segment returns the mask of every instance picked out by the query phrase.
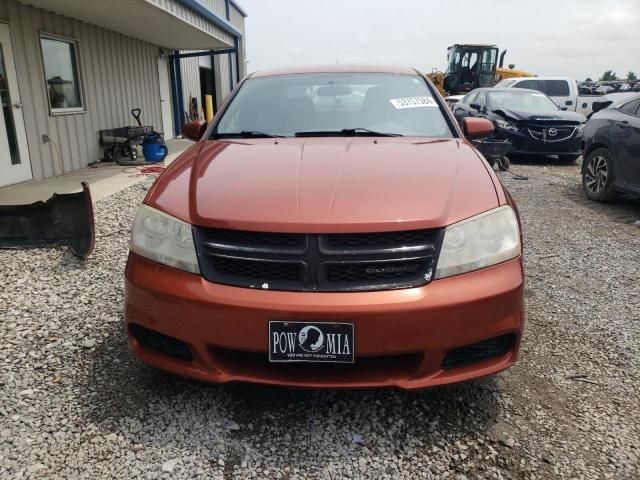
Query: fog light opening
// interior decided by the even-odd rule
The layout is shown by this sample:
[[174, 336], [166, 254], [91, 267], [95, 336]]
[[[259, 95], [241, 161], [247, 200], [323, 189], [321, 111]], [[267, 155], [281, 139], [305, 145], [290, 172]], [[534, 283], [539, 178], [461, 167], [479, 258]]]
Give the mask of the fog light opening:
[[442, 365], [442, 369], [447, 369], [461, 367], [469, 365], [493, 358], [499, 357], [511, 350], [516, 340], [516, 334], [506, 334], [501, 336], [496, 337], [480, 342], [461, 347], [448, 351]]
[[173, 337], [168, 336], [148, 328], [135, 324], [130, 324], [129, 329], [132, 335], [141, 346], [172, 357], [187, 361], [192, 361], [192, 355], [190, 350], [186, 343]]

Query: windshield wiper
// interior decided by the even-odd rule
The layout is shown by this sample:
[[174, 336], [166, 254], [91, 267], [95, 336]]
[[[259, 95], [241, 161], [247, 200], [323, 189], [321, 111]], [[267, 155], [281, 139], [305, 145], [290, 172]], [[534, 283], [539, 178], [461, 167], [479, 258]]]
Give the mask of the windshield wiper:
[[211, 136], [214, 138], [284, 138], [284, 136], [282, 135], [271, 134], [263, 132], [257, 131], [242, 131], [240, 132], [235, 132], [215, 133]]
[[347, 128], [340, 130], [329, 130], [307, 131], [295, 132], [295, 137], [316, 136], [371, 136], [394, 137], [404, 136], [401, 134], [395, 133], [379, 132], [365, 128], [359, 127], [354, 128]]

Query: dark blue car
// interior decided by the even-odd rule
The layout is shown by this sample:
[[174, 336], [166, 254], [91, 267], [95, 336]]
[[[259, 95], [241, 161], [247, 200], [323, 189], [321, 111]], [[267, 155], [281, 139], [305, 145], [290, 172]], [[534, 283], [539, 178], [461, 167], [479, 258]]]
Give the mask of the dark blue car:
[[471, 92], [453, 106], [453, 113], [460, 124], [463, 118], [471, 116], [491, 120], [496, 128], [494, 141], [507, 140], [512, 144], [508, 155], [556, 155], [564, 162], [574, 162], [582, 153], [583, 130], [586, 122], [586, 116], [576, 113], [562, 110], [549, 98], [536, 90], [504, 88], [480, 88]]

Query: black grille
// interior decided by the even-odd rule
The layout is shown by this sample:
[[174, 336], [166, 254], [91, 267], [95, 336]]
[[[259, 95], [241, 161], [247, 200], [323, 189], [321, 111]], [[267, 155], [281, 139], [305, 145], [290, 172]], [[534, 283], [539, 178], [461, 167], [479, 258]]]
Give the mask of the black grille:
[[422, 258], [417, 260], [409, 260], [385, 262], [375, 263], [377, 262], [349, 263], [336, 263], [327, 265], [327, 278], [332, 282], [357, 281], [363, 281], [367, 282], [380, 280], [409, 279], [413, 278], [418, 271], [424, 270], [427, 266]]
[[278, 280], [301, 281], [302, 277], [301, 264], [294, 262], [266, 261], [262, 260], [249, 260], [242, 258], [219, 255], [215, 255], [215, 268], [221, 273], [242, 277], [258, 278], [266, 280]]
[[279, 377], [309, 381], [309, 375], [312, 371], [317, 382], [339, 375], [341, 381], [345, 381], [350, 371], [361, 380], [367, 376], [367, 371], [377, 375], [386, 374], [390, 376], [403, 377], [412, 375], [420, 366], [425, 357], [421, 354], [402, 354], [383, 356], [356, 356], [354, 364], [320, 363], [270, 363], [266, 353], [251, 352], [213, 347], [209, 350], [217, 366], [221, 367], [225, 372], [232, 375], [241, 374], [250, 371], [258, 375], [269, 375], [270, 378]]
[[451, 350], [447, 353], [442, 366], [445, 369], [459, 367], [479, 362], [488, 359], [503, 355], [511, 349], [517, 337], [513, 334], [507, 334], [477, 343]]
[[411, 244], [421, 244], [431, 242], [433, 233], [428, 230], [413, 230], [409, 231], [355, 234], [335, 234], [327, 235], [327, 245], [332, 248], [338, 248], [394, 246], [401, 246]]
[[260, 289], [299, 291], [346, 291], [394, 289], [424, 285], [430, 281], [435, 267], [435, 261], [441, 238], [441, 230], [420, 230], [355, 234], [301, 234], [250, 232], [194, 227], [194, 235], [202, 275], [211, 282]]
[[550, 143], [564, 141], [572, 138], [577, 126], [561, 126], [547, 125], [543, 126], [539, 125], [528, 125], [526, 128], [532, 138], [546, 143]]
[[238, 230], [216, 229], [212, 234], [210, 241], [233, 245], [246, 246], [254, 246], [259, 245], [263, 246], [284, 247], [300, 247], [304, 246], [304, 238], [297, 234], [262, 232], [250, 232]]

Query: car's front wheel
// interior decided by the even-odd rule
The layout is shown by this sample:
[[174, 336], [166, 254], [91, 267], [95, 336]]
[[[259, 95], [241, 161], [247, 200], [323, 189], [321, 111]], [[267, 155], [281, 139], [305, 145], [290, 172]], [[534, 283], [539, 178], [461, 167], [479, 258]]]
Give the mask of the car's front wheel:
[[613, 157], [607, 148], [598, 148], [589, 154], [585, 160], [585, 164], [583, 168], [582, 177], [583, 189], [587, 197], [592, 200], [600, 202], [608, 202], [614, 200], [618, 194], [614, 188], [614, 168]]

